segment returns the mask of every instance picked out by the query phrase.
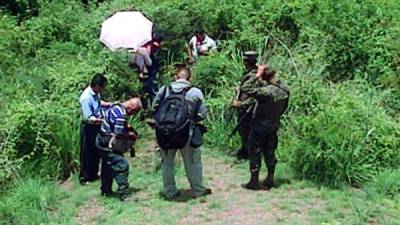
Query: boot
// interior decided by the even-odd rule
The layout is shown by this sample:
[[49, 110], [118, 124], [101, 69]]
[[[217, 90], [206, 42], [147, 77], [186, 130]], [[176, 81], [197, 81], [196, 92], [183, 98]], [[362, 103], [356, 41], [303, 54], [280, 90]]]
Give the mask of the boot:
[[245, 184], [242, 184], [242, 187], [250, 190], [259, 190], [260, 188], [258, 177], [259, 173], [257, 170], [257, 172], [253, 172], [251, 173], [251, 177], [249, 182]]
[[120, 201], [125, 201], [130, 198], [131, 198], [131, 197], [133, 193], [133, 192], [132, 188], [128, 188], [124, 189], [118, 189], [117, 194], [118, 192], [119, 198]]
[[272, 159], [266, 161], [268, 172], [267, 176], [264, 180], [262, 184], [263, 185], [263, 189], [268, 190], [270, 190], [274, 185], [274, 181], [273, 183], [274, 177], [275, 168], [277, 163], [277, 162], [276, 158], [272, 157], [271, 157]]
[[262, 184], [263, 185], [263, 189], [268, 190], [269, 190], [274, 187], [273, 176], [274, 175], [269, 175], [268, 173], [268, 175], [264, 180]]

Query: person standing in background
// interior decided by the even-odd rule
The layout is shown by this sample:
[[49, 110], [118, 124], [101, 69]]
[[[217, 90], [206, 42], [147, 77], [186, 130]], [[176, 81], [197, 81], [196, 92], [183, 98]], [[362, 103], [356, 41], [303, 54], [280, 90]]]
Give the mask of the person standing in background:
[[129, 51], [132, 55], [130, 62], [130, 67], [137, 70], [139, 74], [139, 78], [143, 83], [143, 88], [144, 92], [148, 95], [150, 104], [152, 102], [158, 90], [157, 77], [161, 67], [160, 62], [159, 55], [163, 38], [162, 35], [154, 34], [152, 40], [143, 46], [137, 49], [134, 49]]
[[188, 63], [190, 64], [194, 64], [197, 60], [199, 56], [202, 56], [207, 55], [211, 52], [213, 52], [217, 50], [217, 46], [215, 41], [207, 35], [207, 32], [203, 29], [200, 28], [195, 31], [195, 35], [190, 39], [188, 46], [188, 57], [189, 55]]

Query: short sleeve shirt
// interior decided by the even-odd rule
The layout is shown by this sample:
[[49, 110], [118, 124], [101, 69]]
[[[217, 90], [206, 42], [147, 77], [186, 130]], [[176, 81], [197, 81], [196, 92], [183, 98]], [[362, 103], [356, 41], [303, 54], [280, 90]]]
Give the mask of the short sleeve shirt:
[[101, 97], [99, 93], [95, 93], [89, 85], [82, 93], [79, 100], [81, 107], [82, 113], [82, 117], [84, 121], [88, 121], [96, 118], [100, 118], [102, 117], [101, 108]]
[[198, 41], [196, 36], [193, 36], [189, 42], [189, 44], [191, 47], [193, 56], [197, 57], [199, 51], [212, 51], [217, 49], [216, 43], [213, 39], [206, 35], [205, 39], [202, 42]]

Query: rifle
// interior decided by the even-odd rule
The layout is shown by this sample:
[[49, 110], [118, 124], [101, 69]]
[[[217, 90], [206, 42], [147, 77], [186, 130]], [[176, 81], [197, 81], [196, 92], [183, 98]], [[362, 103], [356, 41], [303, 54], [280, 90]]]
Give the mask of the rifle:
[[253, 104], [247, 108], [244, 115], [241, 116], [243, 117], [240, 117], [238, 122], [234, 129], [233, 129], [231, 133], [228, 137], [228, 139], [231, 139], [234, 134], [238, 131], [240, 126], [245, 120], [246, 119], [251, 115], [254, 109], [256, 104]]

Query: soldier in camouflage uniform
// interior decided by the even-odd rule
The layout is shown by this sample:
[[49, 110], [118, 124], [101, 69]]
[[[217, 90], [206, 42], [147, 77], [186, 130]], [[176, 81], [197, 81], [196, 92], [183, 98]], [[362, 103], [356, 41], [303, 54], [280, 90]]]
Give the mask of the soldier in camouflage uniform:
[[[254, 51], [248, 51], [244, 53], [245, 72], [239, 86], [238, 94], [232, 103], [233, 107], [237, 108], [238, 112], [238, 128], [239, 134], [241, 138], [242, 143], [241, 147], [237, 152], [237, 157], [239, 160], [248, 158], [248, 147], [247, 149], [248, 144], [247, 142], [249, 134], [250, 124], [250, 119], [248, 115], [246, 118], [247, 111], [249, 107], [255, 104], [255, 99], [249, 96], [240, 90], [241, 87], [246, 80], [251, 76], [257, 74], [257, 58], [258, 54]], [[240, 123], [241, 117], [243, 119]]]
[[[281, 115], [287, 108], [289, 96], [289, 88], [282, 82], [277, 80], [275, 71], [263, 65], [260, 65], [256, 74], [252, 74], [243, 84], [241, 87], [241, 91], [251, 97], [256, 98], [256, 104], [250, 124], [250, 132], [248, 141], [249, 145], [249, 151], [251, 178], [249, 182], [243, 185], [243, 187], [248, 189], [257, 190], [262, 187], [268, 190], [273, 187], [273, 180], [275, 168], [277, 161], [275, 153], [278, 143], [278, 139], [277, 132], [279, 128], [279, 123]], [[259, 183], [259, 173], [261, 166], [261, 160], [263, 154], [268, 171], [268, 174], [261, 187]]]

